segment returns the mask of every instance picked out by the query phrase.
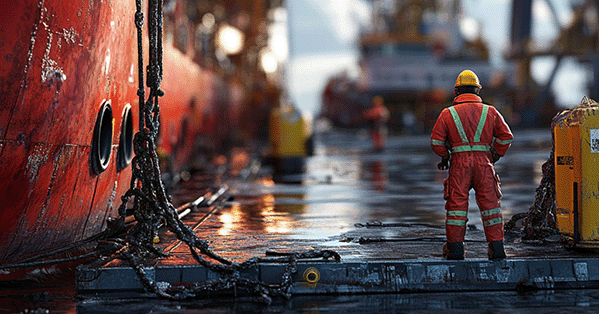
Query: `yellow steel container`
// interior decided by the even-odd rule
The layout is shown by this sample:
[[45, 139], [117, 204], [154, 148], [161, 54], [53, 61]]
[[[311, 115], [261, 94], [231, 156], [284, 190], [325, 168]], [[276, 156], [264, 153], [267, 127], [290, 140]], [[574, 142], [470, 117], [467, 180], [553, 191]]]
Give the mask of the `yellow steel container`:
[[556, 204], [556, 214], [557, 224], [561, 232], [566, 235], [573, 237], [574, 233], [574, 199], [580, 199], [580, 189], [577, 188], [576, 197], [574, 197], [574, 183], [580, 185], [580, 171], [581, 173], [579, 124], [567, 125], [560, 123], [554, 127], [555, 151], [555, 182]]
[[579, 247], [599, 247], [599, 108], [597, 103], [584, 97], [582, 105], [562, 114], [562, 118], [554, 125], [555, 153], [556, 212], [557, 225], [562, 234], [570, 239], [570, 244]]

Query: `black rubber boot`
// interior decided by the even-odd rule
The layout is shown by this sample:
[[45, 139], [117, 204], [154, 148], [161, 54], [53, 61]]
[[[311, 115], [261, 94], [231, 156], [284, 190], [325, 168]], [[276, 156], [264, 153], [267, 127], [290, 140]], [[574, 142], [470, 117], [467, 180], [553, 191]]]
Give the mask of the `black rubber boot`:
[[464, 258], [464, 247], [463, 242], [446, 242], [443, 247], [443, 256], [445, 259], [452, 260], [463, 260]]
[[505, 253], [503, 241], [493, 241], [488, 244], [489, 249], [488, 250], [488, 254], [489, 260], [502, 260], [506, 258], [506, 253]]

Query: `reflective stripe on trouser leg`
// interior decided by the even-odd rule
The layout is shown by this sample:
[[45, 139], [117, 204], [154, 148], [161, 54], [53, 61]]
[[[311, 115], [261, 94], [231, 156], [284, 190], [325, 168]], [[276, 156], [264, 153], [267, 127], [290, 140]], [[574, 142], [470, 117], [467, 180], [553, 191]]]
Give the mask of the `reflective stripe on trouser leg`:
[[475, 171], [476, 175], [473, 176], [473, 187], [475, 191], [476, 202], [480, 210], [483, 225], [487, 241], [500, 241], [504, 239], [503, 221], [501, 213], [500, 194], [498, 184], [492, 164], [488, 162], [475, 162]]
[[465, 234], [466, 229], [467, 217], [467, 211], [463, 210], [448, 210], [446, 217], [446, 233], [448, 242], [463, 242]]
[[504, 239], [504, 231], [503, 229], [504, 225], [501, 213], [500, 208], [492, 208], [494, 209], [484, 210], [481, 211], [482, 221], [485, 232], [486, 237], [488, 242], [496, 241], [500, 241]]
[[473, 153], [464, 153], [460, 156], [456, 155], [452, 157], [452, 163], [449, 169], [449, 173], [447, 185], [447, 197], [445, 206], [446, 212], [446, 234], [448, 242], [463, 242], [466, 231], [467, 213], [469, 206], [469, 192], [471, 185], [473, 174], [473, 164], [468, 157]]

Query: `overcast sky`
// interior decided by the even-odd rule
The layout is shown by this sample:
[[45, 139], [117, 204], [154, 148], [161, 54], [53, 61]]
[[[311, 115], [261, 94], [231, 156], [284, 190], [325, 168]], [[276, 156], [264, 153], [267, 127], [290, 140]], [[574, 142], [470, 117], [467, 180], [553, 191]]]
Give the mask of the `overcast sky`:
[[320, 96], [323, 88], [330, 76], [346, 69], [356, 67], [357, 57], [356, 41], [360, 30], [370, 23], [370, 7], [365, 0], [294, 0], [287, 2], [288, 16], [291, 27], [289, 33], [291, 38], [289, 55], [290, 59], [288, 81], [291, 99], [303, 112], [316, 113], [320, 110]]

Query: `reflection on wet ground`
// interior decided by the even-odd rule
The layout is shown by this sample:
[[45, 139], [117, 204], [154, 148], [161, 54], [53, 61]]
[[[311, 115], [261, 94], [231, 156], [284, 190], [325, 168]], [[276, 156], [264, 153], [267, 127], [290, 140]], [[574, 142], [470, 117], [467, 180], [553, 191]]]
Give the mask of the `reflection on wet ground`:
[[[349, 132], [326, 132], [317, 135], [316, 155], [307, 159], [307, 170], [302, 184], [274, 183], [268, 173], [260, 172], [253, 180], [232, 182], [234, 199], [211, 219], [198, 228], [199, 236], [211, 240], [215, 250], [230, 258], [242, 260], [253, 255], [262, 256], [267, 250], [286, 251], [309, 249], [332, 249], [338, 251], [344, 260], [403, 259], [440, 258], [444, 234], [444, 201], [442, 197], [442, 182], [448, 173], [436, 169], [439, 158], [430, 150], [430, 136], [413, 136], [391, 137], [386, 151], [380, 153], [372, 152], [369, 137]], [[502, 182], [503, 195], [502, 208], [506, 222], [515, 213], [526, 212], [533, 202], [535, 191], [541, 178], [540, 165], [548, 158], [551, 147], [551, 133], [542, 131], [528, 130], [515, 133], [516, 139], [508, 154], [495, 165]], [[487, 249], [479, 211], [471, 190], [467, 238], [467, 258], [485, 258]], [[559, 244], [531, 248], [516, 241], [507, 246], [508, 256], [517, 257], [569, 255]]]

